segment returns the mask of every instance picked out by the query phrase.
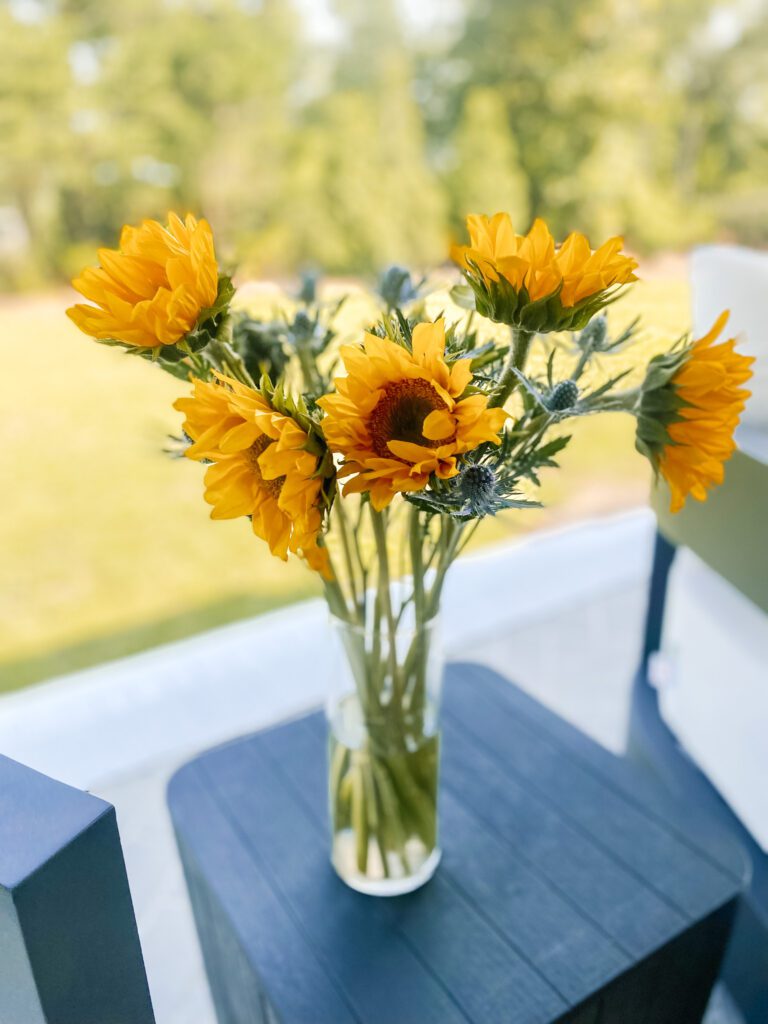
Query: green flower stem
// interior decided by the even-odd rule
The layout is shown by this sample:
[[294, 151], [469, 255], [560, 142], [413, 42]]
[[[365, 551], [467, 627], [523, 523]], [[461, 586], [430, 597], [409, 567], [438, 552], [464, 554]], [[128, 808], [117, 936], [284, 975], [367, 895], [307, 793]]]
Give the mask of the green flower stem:
[[636, 388], [616, 393], [607, 398], [601, 406], [599, 411], [622, 411], [632, 414], [636, 414], [642, 394], [642, 387]]
[[368, 819], [366, 804], [365, 787], [363, 777], [363, 767], [354, 761], [351, 770], [351, 815], [352, 825], [356, 840], [356, 857], [358, 872], [366, 874], [369, 842]]
[[405, 852], [405, 846], [407, 838], [402, 819], [402, 812], [395, 792], [385, 767], [376, 759], [371, 760], [371, 771], [376, 784], [376, 791], [378, 796], [382, 825], [382, 842], [385, 848], [392, 851], [400, 858], [404, 871], [410, 871]]
[[479, 527], [481, 520], [476, 518], [469, 527], [462, 530], [460, 542], [457, 546], [454, 558], [455, 561], [463, 552]]
[[376, 751], [370, 742], [355, 750], [349, 750], [340, 744], [331, 747], [330, 799], [336, 830], [350, 829], [354, 837], [355, 864], [359, 873], [366, 874], [370, 866], [370, 844], [374, 843], [379, 852], [384, 877], [391, 877], [392, 857], [399, 864], [401, 874], [408, 874], [412, 869], [406, 848], [409, 837], [417, 836], [429, 852], [435, 847], [437, 828], [436, 805], [438, 752], [438, 737], [432, 737], [416, 750]]
[[314, 356], [304, 343], [297, 341], [296, 350], [304, 380], [305, 390], [315, 395], [320, 395], [325, 390], [325, 386]]
[[418, 777], [421, 768], [418, 755], [408, 755], [396, 754], [387, 759], [386, 764], [388, 775], [396, 791], [399, 802], [406, 812], [406, 817], [410, 817], [411, 828], [422, 840], [427, 848], [434, 844], [436, 811], [435, 802], [420, 784]]
[[380, 803], [376, 790], [370, 759], [368, 757], [361, 767], [369, 826], [370, 831], [374, 836], [379, 852], [385, 877], [389, 877], [389, 870], [387, 854], [387, 843], [385, 837], [387, 829], [387, 822], [379, 813]]
[[553, 415], [548, 412], [544, 412], [530, 420], [526, 429], [523, 434], [523, 439], [521, 444], [514, 454], [514, 459], [521, 460], [534, 450], [551, 426], [553, 419]]
[[489, 407], [503, 407], [519, 383], [516, 371], [522, 371], [525, 366], [533, 337], [533, 333], [517, 328], [511, 328], [512, 341], [506, 363], [501, 375], [497, 386], [488, 403]]
[[220, 370], [227, 373], [239, 382], [253, 388], [254, 383], [242, 359], [234, 350], [227, 340], [217, 338], [210, 342], [206, 352], [218, 363]]
[[387, 547], [386, 526], [385, 513], [375, 511], [371, 506], [371, 516], [376, 547], [379, 571], [378, 576], [378, 591], [383, 612], [386, 619], [389, 635], [389, 655], [391, 667], [393, 689], [392, 704], [398, 703], [401, 698], [399, 674], [395, 641], [396, 635], [396, 625], [392, 607], [388, 552]]
[[352, 622], [347, 601], [342, 589], [338, 581], [338, 575], [334, 567], [330, 553], [328, 551], [328, 561], [331, 575], [330, 579], [323, 578], [323, 583], [324, 591], [327, 603], [333, 615], [342, 620], [348, 622]]
[[[413, 724], [413, 732], [423, 732], [427, 701], [426, 681], [430, 638], [425, 632], [426, 625], [438, 612], [444, 581], [448, 570], [458, 554], [464, 532], [464, 524], [458, 524], [449, 516], [440, 517], [440, 536], [438, 546], [439, 556], [435, 579], [429, 593], [423, 594], [421, 606], [416, 616], [416, 631], [404, 661], [402, 673], [405, 683], [409, 718]], [[419, 533], [419, 547], [414, 552], [420, 570], [414, 569], [414, 593], [419, 585], [416, 581], [417, 574], [421, 576], [420, 584], [423, 589], [423, 568]], [[412, 543], [417, 543], [412, 535]]]
[[423, 719], [426, 706], [426, 674], [428, 655], [429, 637], [424, 631], [426, 627], [425, 616], [426, 602], [423, 554], [423, 539], [420, 515], [418, 509], [412, 506], [410, 510], [410, 519], [409, 542], [411, 557], [415, 622], [415, 633], [403, 667], [406, 691], [410, 679], [410, 689], [408, 693], [409, 712], [414, 723], [414, 728], [423, 733], [424, 723]]
[[[348, 854], [358, 873], [388, 877], [410, 874], [416, 868], [421, 846], [431, 853], [436, 842], [436, 803], [439, 738], [426, 734], [425, 718], [428, 708], [427, 676], [430, 648], [429, 622], [437, 608], [442, 583], [460, 542], [463, 528], [449, 517], [439, 519], [440, 530], [434, 543], [425, 543], [429, 535], [424, 517], [414, 508], [408, 509], [406, 550], [410, 556], [413, 589], [396, 609], [391, 591], [391, 565], [387, 547], [388, 513], [375, 511], [367, 501], [363, 505], [371, 519], [377, 575], [369, 630], [364, 630], [368, 600], [361, 519], [353, 527], [343, 509], [337, 518], [346, 570], [355, 581], [357, 608], [351, 610], [337, 581], [325, 585], [332, 611], [343, 606], [343, 619], [354, 628], [342, 631], [347, 658], [352, 672], [366, 735], [363, 745], [349, 750], [338, 734], [331, 732], [329, 791], [335, 834], [351, 833], [352, 847]], [[405, 654], [397, 647], [397, 629], [403, 606], [414, 606], [415, 633]], [[435, 558], [435, 579], [428, 587], [425, 570]]]
[[438, 612], [445, 576], [456, 556], [456, 552], [464, 529], [463, 524], [456, 522], [451, 516], [441, 516], [441, 544], [435, 578], [427, 600], [426, 614], [429, 619], [433, 618]]
[[337, 492], [333, 507], [337, 514], [339, 524], [345, 563], [353, 605], [359, 618], [362, 616], [362, 624], [364, 624], [365, 597], [364, 590], [364, 579], [362, 582], [363, 592], [358, 595], [357, 582], [357, 575], [354, 566], [350, 541], [350, 528], [341, 494]]
[[416, 624], [418, 628], [424, 619], [424, 574], [422, 529], [419, 511], [415, 506], [411, 506], [409, 512], [410, 518], [409, 541], [410, 549]]
[[581, 353], [571, 377], [574, 381], [578, 381], [592, 357], [594, 353], [592, 344], [590, 343]]
[[190, 367], [193, 375], [198, 378], [206, 380], [210, 377], [210, 364], [201, 355], [191, 352], [189, 352], [183, 362]]

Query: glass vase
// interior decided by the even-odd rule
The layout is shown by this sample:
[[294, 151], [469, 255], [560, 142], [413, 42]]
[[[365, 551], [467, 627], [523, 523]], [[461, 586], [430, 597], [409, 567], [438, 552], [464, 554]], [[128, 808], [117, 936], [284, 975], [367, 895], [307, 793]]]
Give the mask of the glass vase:
[[439, 863], [437, 804], [440, 749], [439, 710], [444, 663], [438, 618], [420, 624], [401, 614], [396, 621], [377, 618], [363, 627], [331, 617], [338, 655], [327, 706], [329, 730], [329, 803], [333, 868], [344, 882], [357, 891], [378, 896], [398, 895], [414, 890], [429, 880]]

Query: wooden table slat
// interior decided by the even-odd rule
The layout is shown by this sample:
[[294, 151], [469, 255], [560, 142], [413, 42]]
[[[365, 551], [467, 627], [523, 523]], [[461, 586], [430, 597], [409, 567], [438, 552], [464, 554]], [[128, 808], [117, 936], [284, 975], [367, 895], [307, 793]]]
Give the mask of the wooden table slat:
[[[456, 725], [447, 722], [444, 732], [446, 747], [454, 749], [456, 760], [444, 758], [443, 782], [467, 804], [475, 806], [485, 822], [521, 857], [589, 920], [625, 950], [636, 956], [644, 956], [684, 928], [685, 918], [587, 836], [574, 828], [502, 770], [494, 758], [471, 743]], [[462, 766], [472, 766], [471, 774]]]
[[[530, 790], [555, 807], [572, 826], [592, 838], [599, 835], [599, 843], [628, 870], [637, 874], [645, 884], [688, 918], [697, 917], [710, 907], [713, 893], [720, 889], [724, 900], [732, 893], [733, 880], [730, 874], [624, 799], [602, 779], [582, 768], [576, 759], [567, 755], [558, 757], [555, 743], [531, 732], [509, 706], [494, 699], [495, 692], [490, 686], [453, 688], [447, 709], [478, 744], [485, 750], [490, 750], [506, 772], [524, 782]], [[467, 715], [478, 702], [486, 703], [489, 713], [468, 719]]]
[[477, 664], [457, 664], [454, 690], [479, 688], [489, 699], [511, 709], [520, 723], [531, 729], [535, 735], [546, 737], [555, 743], [558, 749], [572, 754], [584, 771], [592, 774], [650, 820], [656, 820], [691, 849], [723, 870], [741, 885], [748, 879], [750, 868], [748, 859], [738, 842], [707, 816], [701, 814], [697, 807], [684, 803], [661, 787], [652, 776], [638, 771], [636, 765], [593, 742], [574, 726], [549, 710], [516, 686], [487, 686], [487, 671]]

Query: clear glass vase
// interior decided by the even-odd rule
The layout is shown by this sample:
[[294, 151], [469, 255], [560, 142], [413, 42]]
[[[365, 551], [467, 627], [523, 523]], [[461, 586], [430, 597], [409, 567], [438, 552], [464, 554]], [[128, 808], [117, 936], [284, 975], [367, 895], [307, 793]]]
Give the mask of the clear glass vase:
[[440, 747], [439, 710], [444, 663], [438, 618], [419, 624], [401, 614], [398, 622], [377, 618], [363, 627], [331, 617], [338, 654], [327, 706], [329, 729], [329, 802], [333, 867], [346, 884], [363, 893], [382, 896], [404, 894], [428, 882], [439, 862], [437, 807]]

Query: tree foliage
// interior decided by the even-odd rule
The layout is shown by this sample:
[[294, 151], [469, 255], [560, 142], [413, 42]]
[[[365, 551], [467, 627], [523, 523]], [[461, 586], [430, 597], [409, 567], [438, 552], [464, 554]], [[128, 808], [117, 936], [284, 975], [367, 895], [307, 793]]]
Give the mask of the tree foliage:
[[214, 223], [222, 257], [244, 261], [249, 270], [283, 272], [314, 263], [335, 272], [373, 272], [388, 260], [425, 265], [441, 258], [464, 213], [507, 208], [525, 228], [530, 216], [545, 215], [560, 234], [575, 226], [596, 236], [625, 231], [629, 244], [645, 252], [725, 235], [758, 245], [768, 238], [768, 0], [499, 0], [467, 0], [445, 31], [414, 32], [393, 0], [339, 0], [332, 8], [334, 31], [318, 38], [288, 0], [133, 0], [129, 5], [92, 0], [19, 0], [0, 4], [4, 57], [0, 65], [0, 279], [10, 288], [64, 277], [80, 267], [95, 244], [115, 244], [119, 224], [181, 208], [204, 214]]

